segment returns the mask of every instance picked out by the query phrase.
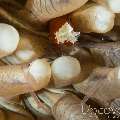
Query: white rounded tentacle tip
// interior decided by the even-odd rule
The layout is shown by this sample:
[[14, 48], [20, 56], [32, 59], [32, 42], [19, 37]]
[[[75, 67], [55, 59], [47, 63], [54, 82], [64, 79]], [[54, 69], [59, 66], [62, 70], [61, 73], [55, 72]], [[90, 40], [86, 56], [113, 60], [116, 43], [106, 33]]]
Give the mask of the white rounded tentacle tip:
[[29, 71], [29, 73], [33, 76], [36, 81], [40, 81], [38, 80], [42, 81], [43, 79], [43, 82], [47, 82], [45, 83], [46, 85], [49, 81], [51, 77], [51, 69], [50, 65], [47, 61], [46, 59], [38, 59], [34, 61], [30, 64]]
[[0, 50], [4, 52], [7, 52], [8, 54], [14, 52], [16, 49], [18, 45], [20, 38], [18, 31], [12, 26], [8, 24], [4, 23], [0, 23]]
[[95, 24], [99, 32], [100, 30], [101, 34], [103, 31], [103, 33], [108, 31], [109, 28], [111, 30], [113, 28], [114, 24], [114, 17], [115, 17], [113, 13], [110, 12], [112, 11], [110, 11], [106, 8], [102, 6], [98, 5], [97, 7], [96, 5], [95, 12], [97, 14], [96, 17], [98, 19], [95, 20]]
[[120, 0], [107, 0], [108, 5], [111, 10], [115, 13], [120, 13]]
[[81, 71], [81, 68], [80, 63], [76, 58], [69, 56], [64, 56], [57, 58], [53, 63], [51, 67], [53, 78], [61, 80], [69, 80], [73, 78], [74, 80], [74, 78], [79, 76]]

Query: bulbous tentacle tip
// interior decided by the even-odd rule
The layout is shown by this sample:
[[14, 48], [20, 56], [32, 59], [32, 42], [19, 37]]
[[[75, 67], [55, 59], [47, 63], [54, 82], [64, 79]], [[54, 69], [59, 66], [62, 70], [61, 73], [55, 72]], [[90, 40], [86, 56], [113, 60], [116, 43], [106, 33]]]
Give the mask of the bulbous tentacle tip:
[[18, 31], [12, 26], [8, 24], [2, 23], [0, 23], [0, 53], [1, 53], [0, 57], [3, 57], [8, 55], [14, 52], [16, 49], [18, 45], [20, 39]]
[[76, 58], [69, 56], [63, 56], [58, 58], [54, 61], [53, 62], [51, 67], [52, 73], [52, 74], [54, 81], [55, 85], [59, 87], [69, 85], [71, 84], [79, 81], [79, 77], [81, 72], [81, 68], [80, 63]]
[[43, 88], [47, 83], [48, 85], [49, 80], [50, 82], [51, 74], [51, 68], [49, 62], [48, 63], [46, 59], [37, 59], [35, 60], [31, 63], [29, 68], [29, 72], [38, 83], [41, 82], [39, 83], [43, 84]]

